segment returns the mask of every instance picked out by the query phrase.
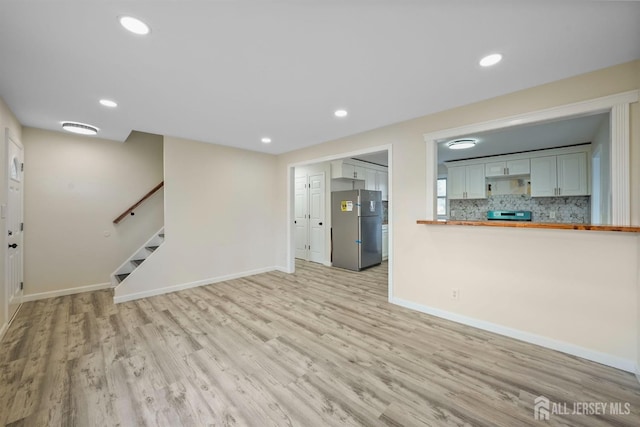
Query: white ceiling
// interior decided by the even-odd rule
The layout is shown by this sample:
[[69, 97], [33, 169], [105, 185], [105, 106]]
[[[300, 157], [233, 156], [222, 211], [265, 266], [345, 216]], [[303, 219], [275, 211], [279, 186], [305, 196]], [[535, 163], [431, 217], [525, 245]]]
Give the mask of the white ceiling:
[[[421, 1], [382, 0], [230, 1], [101, 1], [97, 0], [53, 1], [0, 0], [0, 94], [24, 125], [59, 131], [63, 119], [98, 125], [100, 137], [121, 141], [133, 130], [180, 137], [272, 153], [285, 152], [601, 68], [640, 58], [640, 2], [554, 0], [528, 1], [425, 0]], [[121, 28], [116, 18], [126, 13], [141, 18], [151, 26], [152, 34], [146, 37], [132, 35]], [[500, 51], [505, 59], [494, 68], [484, 69], [477, 64], [482, 55]], [[120, 107], [110, 111], [96, 102], [102, 97], [116, 100]], [[346, 108], [350, 114], [343, 120], [331, 115], [336, 108]], [[259, 142], [264, 135], [274, 139], [268, 146]]]
[[445, 141], [438, 144], [438, 162], [457, 160], [544, 149], [592, 142], [599, 128], [605, 120], [609, 120], [609, 113], [598, 114], [542, 123], [511, 127], [503, 130], [459, 136], [462, 138], [471, 138], [479, 140], [477, 145], [469, 149], [457, 150], [452, 150], [448, 148]]

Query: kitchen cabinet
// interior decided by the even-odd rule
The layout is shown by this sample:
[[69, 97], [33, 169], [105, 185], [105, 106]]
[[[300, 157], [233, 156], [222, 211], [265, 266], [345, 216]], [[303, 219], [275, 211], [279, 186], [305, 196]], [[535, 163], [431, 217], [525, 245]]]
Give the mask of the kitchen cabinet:
[[382, 259], [384, 260], [388, 259], [389, 246], [388, 237], [388, 225], [382, 225]]
[[516, 160], [511, 160], [486, 163], [485, 166], [485, 171], [486, 177], [514, 176], [519, 175], [526, 175], [530, 174], [530, 159], [514, 159]]
[[385, 167], [379, 166], [368, 167], [364, 164], [358, 164], [357, 160], [351, 161], [337, 160], [331, 162], [331, 175], [332, 179], [342, 179], [355, 180], [353, 183], [353, 188], [358, 189], [363, 189], [377, 191], [381, 191], [382, 195], [382, 200], [388, 200], [388, 174]]
[[540, 157], [531, 159], [531, 197], [537, 197], [572, 196], [588, 195], [589, 191], [587, 171], [587, 157], [585, 152], [574, 153], [552, 156]]
[[347, 179], [354, 179], [365, 180], [365, 170], [362, 166], [358, 166], [351, 163], [346, 162], [342, 160], [338, 160], [331, 163], [331, 169], [332, 179], [338, 179], [342, 178]]
[[477, 164], [473, 165], [452, 167], [448, 168], [447, 185], [447, 195], [449, 199], [479, 199], [486, 198], [485, 173], [485, 164]]

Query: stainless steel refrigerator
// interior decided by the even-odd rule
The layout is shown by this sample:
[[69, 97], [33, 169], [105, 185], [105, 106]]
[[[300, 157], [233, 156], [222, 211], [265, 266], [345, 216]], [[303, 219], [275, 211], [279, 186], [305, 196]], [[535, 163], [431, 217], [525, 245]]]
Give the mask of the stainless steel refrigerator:
[[382, 207], [380, 191], [360, 190], [332, 192], [332, 266], [358, 271], [382, 262]]

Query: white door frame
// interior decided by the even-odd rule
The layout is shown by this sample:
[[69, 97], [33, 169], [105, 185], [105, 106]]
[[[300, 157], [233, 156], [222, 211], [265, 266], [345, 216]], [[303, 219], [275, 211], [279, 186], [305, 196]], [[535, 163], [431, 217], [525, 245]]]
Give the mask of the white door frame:
[[[309, 205], [308, 200], [309, 192], [307, 187], [308, 185], [308, 176], [306, 175], [295, 176], [294, 179], [294, 240], [294, 256], [300, 259], [309, 260], [309, 251], [308, 247], [309, 239], [309, 230], [308, 207]], [[299, 188], [295, 188], [301, 180], [304, 180], [304, 218], [300, 218], [297, 214], [296, 209], [298, 205], [296, 198], [299, 192]], [[298, 228], [301, 228], [297, 221], [304, 221], [304, 238], [305, 242], [304, 249], [304, 256], [300, 258], [297, 246]]]
[[295, 168], [320, 163], [367, 154], [383, 151], [387, 151], [388, 155], [388, 198], [391, 204], [388, 214], [389, 247], [388, 268], [388, 300], [391, 301], [393, 293], [393, 202], [393, 166], [392, 144], [372, 147], [354, 151], [330, 155], [324, 157], [312, 159], [287, 165], [287, 223], [288, 225], [286, 230], [287, 238], [286, 264], [284, 270], [287, 273], [295, 273], [295, 230], [293, 220], [295, 215], [294, 208], [294, 192]]

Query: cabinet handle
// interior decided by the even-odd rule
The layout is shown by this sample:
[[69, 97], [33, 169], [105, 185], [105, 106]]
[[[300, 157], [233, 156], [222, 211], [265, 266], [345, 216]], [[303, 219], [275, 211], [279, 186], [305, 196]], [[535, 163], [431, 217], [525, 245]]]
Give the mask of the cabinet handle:
[[561, 188], [558, 188], [558, 194], [556, 195], [560, 196], [561, 194]]
[[509, 175], [509, 169], [507, 166], [506, 170], [506, 174]]
[[503, 169], [503, 174], [506, 175], [508, 175], [508, 171], [507, 173], [508, 169], [506, 168]]

